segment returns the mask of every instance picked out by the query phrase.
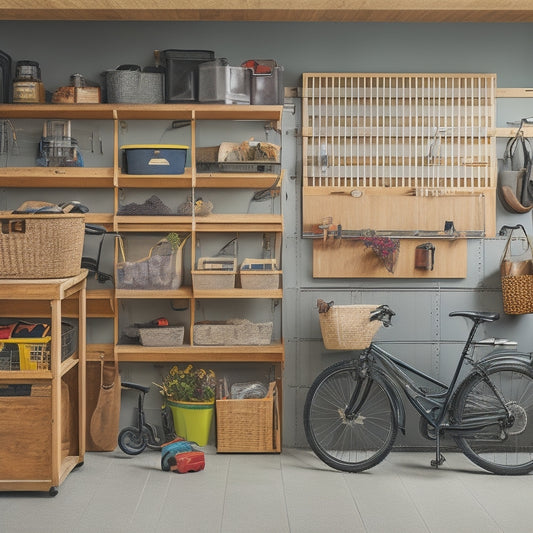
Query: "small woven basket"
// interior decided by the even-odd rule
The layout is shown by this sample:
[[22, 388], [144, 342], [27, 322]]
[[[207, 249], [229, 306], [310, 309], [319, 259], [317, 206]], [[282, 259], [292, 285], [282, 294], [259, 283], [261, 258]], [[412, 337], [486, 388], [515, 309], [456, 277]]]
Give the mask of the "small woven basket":
[[511, 315], [526, 314], [533, 313], [533, 275], [524, 274], [516, 276], [506, 276], [501, 279], [503, 303], [504, 313]]
[[217, 452], [228, 453], [277, 453], [281, 452], [279, 417], [279, 407], [275, 382], [270, 384], [268, 395], [264, 398], [256, 399], [228, 399], [216, 401]]
[[319, 313], [320, 326], [324, 344], [327, 349], [338, 350], [343, 350], [364, 349], [368, 347], [376, 333], [382, 324], [381, 320], [370, 321], [370, 313], [378, 307], [377, 305], [335, 305], [330, 307], [326, 313]]

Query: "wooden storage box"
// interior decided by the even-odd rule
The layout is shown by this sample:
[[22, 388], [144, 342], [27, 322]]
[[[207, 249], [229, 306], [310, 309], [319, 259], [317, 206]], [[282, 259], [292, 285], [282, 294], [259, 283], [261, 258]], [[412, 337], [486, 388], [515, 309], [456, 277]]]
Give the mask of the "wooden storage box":
[[254, 259], [246, 258], [241, 265], [240, 270], [240, 280], [242, 289], [263, 290], [274, 290], [279, 288], [281, 271], [277, 270], [276, 259]]
[[261, 323], [253, 323], [245, 319], [235, 319], [227, 321], [196, 323], [193, 328], [193, 342], [197, 345], [266, 345], [270, 344], [272, 336], [273, 322]]
[[258, 452], [281, 453], [279, 405], [276, 383], [272, 382], [266, 397], [259, 399], [222, 399], [216, 401], [216, 416], [217, 452], [238, 453], [251, 453]]

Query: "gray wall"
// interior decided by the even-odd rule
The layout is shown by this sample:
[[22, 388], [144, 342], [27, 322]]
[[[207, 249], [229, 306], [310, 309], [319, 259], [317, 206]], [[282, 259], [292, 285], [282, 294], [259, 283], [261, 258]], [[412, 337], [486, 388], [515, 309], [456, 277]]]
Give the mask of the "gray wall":
[[[17, 59], [39, 60], [45, 85], [49, 91], [67, 83], [71, 73], [82, 72], [88, 79], [99, 80], [102, 71], [122, 63], [152, 64], [153, 48], [211, 49], [234, 65], [251, 58], [275, 58], [285, 69], [285, 86], [298, 86], [302, 72], [466, 72], [497, 73], [499, 87], [533, 87], [531, 55], [533, 48], [533, 25], [527, 24], [254, 23], [59, 22], [0, 22], [1, 48]], [[287, 175], [282, 196], [286, 230], [283, 252], [285, 294], [283, 315], [286, 358], [284, 377], [284, 446], [306, 446], [302, 425], [302, 411], [306, 393], [314, 377], [322, 368], [342, 358], [343, 354], [326, 353], [321, 342], [315, 303], [317, 298], [334, 299], [336, 303], [387, 303], [397, 311], [394, 327], [381, 330], [378, 338], [387, 342], [409, 361], [443, 379], [449, 377], [457, 356], [458, 342], [467, 334], [467, 324], [461, 319], [447, 317], [451, 310], [466, 309], [502, 311], [498, 271], [500, 258], [505, 242], [502, 238], [470, 241], [468, 247], [468, 276], [460, 280], [313, 280], [311, 269], [311, 242], [300, 239], [301, 145], [295, 131], [299, 126], [299, 100], [290, 98], [286, 103], [295, 105], [295, 112], [288, 106], [284, 114], [283, 164]], [[504, 315], [500, 321], [479, 334], [487, 336], [503, 336], [518, 340], [522, 349], [530, 349], [532, 316], [508, 317]], [[497, 126], [533, 115], [533, 101], [526, 99], [500, 99], [497, 108]], [[125, 378], [148, 383], [157, 378], [160, 368], [142, 365], [122, 365]], [[90, 320], [89, 342], [96, 342], [112, 334], [110, 320]], [[531, 215], [509, 215], [498, 204], [497, 225], [522, 223], [531, 234]], [[0, 209], [13, 209], [20, 198], [14, 191], [1, 190]], [[411, 415], [409, 435], [398, 444], [416, 446], [422, 444], [415, 431], [417, 420]], [[123, 421], [131, 416], [133, 404], [129, 396], [124, 402]], [[158, 398], [154, 394], [149, 403], [153, 409], [150, 416], [157, 417]], [[238, 371], [243, 379], [254, 372], [251, 367]], [[102, 131], [106, 143], [108, 132]]]

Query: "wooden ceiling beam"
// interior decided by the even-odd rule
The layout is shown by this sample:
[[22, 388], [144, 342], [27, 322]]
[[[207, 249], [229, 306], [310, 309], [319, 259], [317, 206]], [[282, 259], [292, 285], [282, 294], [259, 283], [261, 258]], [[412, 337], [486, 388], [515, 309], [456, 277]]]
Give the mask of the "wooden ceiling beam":
[[310, 22], [326, 21], [347, 22], [481, 22], [488, 23], [501, 22], [522, 23], [533, 22], [533, 7], [529, 7], [530, 2], [511, 0], [410, 0], [398, 0], [392, 4], [389, 0], [293, 0], [288, 8], [286, 0], [187, 0], [152, 0], [148, 9], [144, 0], [93, 0], [84, 4], [67, 0], [2, 0], [0, 7], [0, 20], [55, 20], [184, 21], [287, 21]]

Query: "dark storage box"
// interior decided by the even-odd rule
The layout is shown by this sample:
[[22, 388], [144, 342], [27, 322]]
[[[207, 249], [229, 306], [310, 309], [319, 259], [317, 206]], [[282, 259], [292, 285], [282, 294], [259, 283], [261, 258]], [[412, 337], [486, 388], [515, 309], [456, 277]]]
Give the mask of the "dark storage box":
[[161, 55], [163, 63], [166, 69], [165, 86], [167, 103], [174, 103], [198, 101], [199, 95], [199, 80], [198, 67], [201, 63], [215, 60], [215, 55], [213, 51], [203, 50], [164, 50]]
[[123, 171], [128, 174], [144, 175], [147, 174], [183, 174], [185, 166], [186, 157], [188, 146], [176, 145], [127, 145], [120, 148], [123, 150]]

